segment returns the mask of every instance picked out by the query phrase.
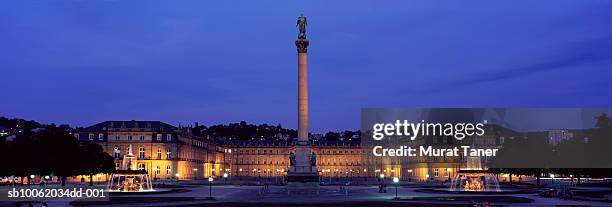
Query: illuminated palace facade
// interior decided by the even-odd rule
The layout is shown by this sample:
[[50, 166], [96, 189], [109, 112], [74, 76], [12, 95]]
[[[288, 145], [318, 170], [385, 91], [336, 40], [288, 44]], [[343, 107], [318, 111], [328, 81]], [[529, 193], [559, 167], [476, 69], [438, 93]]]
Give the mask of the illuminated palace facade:
[[190, 127], [177, 127], [158, 121], [107, 121], [84, 128], [79, 128], [73, 135], [83, 142], [94, 142], [101, 146], [104, 151], [115, 158], [115, 164], [117, 168], [121, 165], [122, 158], [127, 153], [130, 146], [132, 147], [132, 152], [137, 158], [138, 169], [146, 170], [153, 180], [180, 179], [200, 179], [220, 175], [224, 169], [224, 149], [213, 142], [203, 137], [194, 136]]
[[[382, 173], [386, 178], [397, 177], [403, 180], [421, 181], [432, 180], [444, 181], [453, 176], [459, 170], [460, 160], [454, 159], [427, 160], [423, 159], [409, 165], [397, 158], [386, 157], [373, 160], [364, 153], [372, 153], [364, 150], [358, 142], [315, 142], [311, 148], [317, 157], [317, 167], [322, 182], [331, 183], [342, 181], [352, 181], [356, 182], [365, 181], [377, 181]], [[275, 180], [272, 182], [281, 182], [289, 169], [289, 153], [293, 151], [293, 144], [288, 142], [234, 142], [226, 144], [226, 162], [234, 180]]]
[[[466, 163], [465, 157], [417, 157], [409, 159], [405, 157], [377, 157], [369, 156], [372, 152], [368, 149], [362, 147], [360, 141], [329, 142], [320, 141], [313, 141], [312, 151], [317, 155], [317, 168], [320, 173], [321, 182], [356, 181], [378, 181], [382, 173], [385, 178], [396, 177], [406, 181], [447, 181], [453, 178], [456, 174]], [[226, 171], [230, 173], [233, 180], [266, 179], [273, 182], [281, 182], [289, 169], [289, 153], [293, 151], [294, 142], [241, 141], [222, 143], [225, 147]], [[485, 125], [486, 134], [480, 137], [467, 138], [459, 143], [451, 137], [438, 137], [418, 138], [410, 144], [414, 146], [425, 145], [431, 145], [437, 148], [451, 148], [459, 144], [473, 146], [479, 148], [500, 148], [505, 139], [511, 139], [522, 136], [517, 133], [496, 125]], [[486, 157], [482, 159], [485, 167], [490, 158]]]
[[[131, 144], [133, 153], [137, 158], [138, 168], [146, 170], [153, 179], [161, 180], [170, 179], [202, 179], [210, 176], [218, 177], [227, 172], [229, 180], [260, 180], [270, 182], [283, 182], [289, 168], [289, 155], [294, 149], [294, 143], [285, 141], [217, 141], [193, 135], [190, 127], [177, 127], [158, 121], [106, 121], [89, 127], [78, 129], [75, 135], [80, 141], [97, 143], [109, 154], [114, 157], [116, 166], [121, 165], [121, 160]], [[382, 173], [385, 178], [396, 177], [406, 181], [425, 181], [429, 180], [446, 181], [453, 178], [465, 162], [464, 157], [417, 157], [409, 159], [405, 157], [371, 157], [371, 148], [364, 148], [359, 141], [343, 141], [339, 142], [313, 141], [312, 148], [317, 157], [317, 167], [322, 182], [361, 181], [378, 181]], [[505, 140], [521, 136], [504, 128], [493, 125], [487, 125], [485, 135], [481, 137], [466, 138], [462, 144], [485, 148], [500, 147]], [[418, 138], [409, 144], [414, 146], [427, 145], [443, 148], [448, 148], [459, 145], [450, 137]], [[489, 160], [483, 158], [484, 164]]]
[[[289, 168], [289, 155], [294, 149], [294, 143], [281, 141], [277, 142], [257, 141], [253, 142], [249, 141], [236, 141], [223, 143], [226, 148], [226, 163], [229, 165], [227, 170], [231, 172], [234, 180], [265, 179], [273, 179], [277, 181], [282, 181], [282, 177], [286, 175]], [[350, 142], [314, 142], [312, 148], [317, 157], [317, 168], [320, 172], [321, 178], [325, 177], [344, 178], [349, 176], [360, 177], [366, 177], [365, 173], [359, 173], [360, 169], [363, 169], [361, 160], [363, 151], [360, 147], [359, 142]]]

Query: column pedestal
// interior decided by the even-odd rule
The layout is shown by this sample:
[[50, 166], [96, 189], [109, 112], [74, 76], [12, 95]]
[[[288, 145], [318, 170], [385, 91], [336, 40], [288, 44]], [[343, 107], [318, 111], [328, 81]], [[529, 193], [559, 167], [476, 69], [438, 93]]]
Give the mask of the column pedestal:
[[317, 170], [316, 165], [312, 165], [310, 158], [311, 152], [311, 147], [307, 145], [299, 145], [299, 144], [295, 146], [295, 164], [291, 166], [287, 175], [287, 179], [288, 183], [287, 188], [289, 194], [319, 193], [319, 174]]

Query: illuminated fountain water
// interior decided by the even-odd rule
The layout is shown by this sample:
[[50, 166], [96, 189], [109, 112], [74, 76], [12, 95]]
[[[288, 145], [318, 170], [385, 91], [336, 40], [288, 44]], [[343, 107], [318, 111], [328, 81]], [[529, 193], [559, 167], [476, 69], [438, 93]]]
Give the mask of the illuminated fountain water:
[[491, 192], [500, 192], [500, 189], [498, 181], [495, 175], [488, 170], [482, 168], [480, 157], [467, 157], [466, 168], [460, 169], [451, 182], [450, 191], [468, 191]]
[[112, 192], [132, 192], [153, 191], [152, 183], [150, 177], [145, 170], [137, 170], [137, 158], [132, 153], [132, 146], [130, 145], [128, 149], [128, 153], [123, 157], [121, 168], [111, 175], [111, 179], [109, 180], [107, 185], [107, 189]]

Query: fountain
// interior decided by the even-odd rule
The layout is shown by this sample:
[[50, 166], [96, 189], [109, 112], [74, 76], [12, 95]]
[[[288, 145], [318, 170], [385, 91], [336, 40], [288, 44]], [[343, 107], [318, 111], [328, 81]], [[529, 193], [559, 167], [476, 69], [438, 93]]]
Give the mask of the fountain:
[[134, 192], [153, 191], [151, 180], [149, 174], [144, 170], [137, 170], [137, 158], [132, 153], [132, 146], [130, 145], [128, 149], [128, 153], [123, 157], [121, 168], [115, 171], [112, 175], [108, 182], [107, 189], [112, 192]]
[[489, 170], [483, 169], [481, 165], [480, 157], [467, 157], [466, 167], [459, 170], [452, 181], [449, 190], [452, 191], [465, 191], [488, 192], [500, 192], [500, 188], [496, 176], [492, 174]]

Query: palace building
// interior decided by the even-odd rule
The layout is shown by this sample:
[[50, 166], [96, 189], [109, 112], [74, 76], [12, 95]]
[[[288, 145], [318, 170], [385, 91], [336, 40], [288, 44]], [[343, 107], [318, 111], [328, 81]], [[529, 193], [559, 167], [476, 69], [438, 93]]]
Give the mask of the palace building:
[[[440, 181], [447, 181], [453, 178], [461, 168], [465, 167], [466, 161], [464, 156], [454, 157], [416, 157], [412, 158], [400, 157], [375, 157], [370, 155], [371, 149], [364, 148], [359, 141], [330, 142], [326, 141], [312, 141], [312, 151], [318, 156], [316, 165], [322, 182], [355, 181], [378, 181], [381, 175], [386, 178], [398, 177], [402, 180], [419, 181], [435, 180]], [[291, 142], [247, 141], [234, 141], [222, 143], [226, 151], [225, 157], [227, 166], [226, 171], [229, 171], [234, 179], [245, 180], [265, 180], [273, 182], [282, 182], [289, 168], [289, 155], [294, 149], [295, 143]], [[496, 125], [485, 125], [485, 136], [467, 138], [462, 142], [480, 148], [500, 148], [505, 139], [511, 139], [522, 136], [520, 134]], [[410, 145], [415, 146], [425, 145], [444, 148], [455, 146], [459, 144], [451, 137], [428, 137], [426, 138], [419, 138]], [[489, 162], [489, 157], [482, 157], [483, 163]]]
[[94, 142], [98, 144], [109, 154], [115, 158], [115, 162], [117, 169], [121, 164], [122, 159], [132, 146], [132, 152], [137, 158], [138, 168], [147, 171], [153, 180], [176, 179], [199, 179], [214, 176], [219, 176], [224, 167], [224, 148], [205, 138], [193, 135], [190, 127], [177, 127], [158, 121], [107, 121], [84, 128], [77, 129], [74, 134], [81, 142]]
[[[218, 177], [228, 173], [228, 179], [250, 181], [256, 180], [277, 183], [284, 182], [290, 166], [289, 154], [295, 150], [295, 143], [291, 141], [221, 141], [193, 135], [191, 127], [177, 127], [158, 121], [107, 121], [80, 129], [74, 134], [80, 141], [97, 143], [109, 154], [115, 158], [117, 167], [131, 145], [133, 154], [137, 157], [138, 168], [146, 170], [152, 178], [157, 180], [172, 179], [202, 179], [210, 176]], [[465, 162], [465, 157], [371, 157], [371, 149], [366, 150], [360, 141], [330, 141], [314, 140], [311, 148], [317, 158], [316, 166], [322, 182], [369, 181], [378, 181], [381, 175], [386, 178], [395, 177], [409, 181], [424, 181], [431, 180], [446, 181], [453, 178]], [[495, 125], [487, 125], [485, 136], [464, 140], [478, 147], [500, 147], [506, 139], [516, 137], [520, 135]], [[458, 146], [451, 137], [418, 138], [409, 145], [415, 146], [424, 145], [440, 147]], [[485, 157], [482, 162], [488, 162]]]
[[[235, 179], [243, 180], [256, 179], [273, 179], [278, 182], [282, 182], [289, 168], [289, 154], [294, 150], [295, 142], [238, 141], [224, 143], [227, 152], [225, 157], [228, 165], [228, 171], [230, 171]], [[314, 142], [312, 146], [312, 151], [317, 155], [317, 168], [323, 181], [323, 177], [344, 178], [353, 177], [365, 177], [366, 173], [359, 173], [363, 168], [361, 165], [362, 151], [358, 142], [353, 141], [351, 142]]]

